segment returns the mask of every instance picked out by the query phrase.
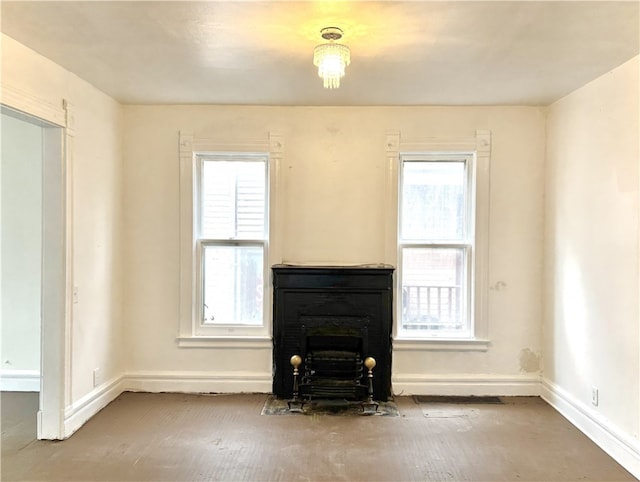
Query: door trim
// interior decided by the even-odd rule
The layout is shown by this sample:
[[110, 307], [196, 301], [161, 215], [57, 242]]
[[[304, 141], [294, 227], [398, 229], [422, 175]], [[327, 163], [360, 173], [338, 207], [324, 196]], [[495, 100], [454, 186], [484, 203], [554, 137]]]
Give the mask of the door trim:
[[37, 439], [63, 439], [67, 437], [64, 427], [65, 407], [70, 404], [71, 394], [71, 341], [72, 307], [70, 296], [73, 284], [72, 273], [72, 191], [71, 162], [73, 158], [73, 140], [74, 136], [72, 106], [62, 98], [57, 106], [37, 96], [3, 83], [1, 109], [6, 113], [43, 127], [43, 171], [42, 282], [41, 371], [40, 399], [37, 420]]

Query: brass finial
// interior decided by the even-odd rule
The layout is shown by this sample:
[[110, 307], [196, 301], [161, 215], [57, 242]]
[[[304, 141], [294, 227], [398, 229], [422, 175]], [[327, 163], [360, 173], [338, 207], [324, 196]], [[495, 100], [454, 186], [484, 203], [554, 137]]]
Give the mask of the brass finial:
[[364, 360], [364, 364], [367, 369], [371, 371], [376, 365], [376, 360], [372, 357], [368, 357]]
[[302, 358], [298, 355], [293, 355], [290, 359], [290, 364], [296, 369], [300, 366], [302, 362]]

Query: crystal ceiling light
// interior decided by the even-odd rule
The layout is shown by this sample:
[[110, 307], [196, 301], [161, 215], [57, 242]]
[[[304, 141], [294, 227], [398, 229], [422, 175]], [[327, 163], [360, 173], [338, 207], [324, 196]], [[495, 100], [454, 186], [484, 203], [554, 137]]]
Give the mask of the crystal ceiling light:
[[345, 69], [350, 63], [350, 49], [346, 46], [334, 42], [341, 38], [343, 34], [342, 30], [336, 27], [329, 27], [321, 29], [321, 34], [322, 38], [329, 41], [329, 43], [320, 44], [314, 48], [314, 65], [318, 67], [318, 74], [323, 80], [324, 88], [333, 89], [339, 87], [341, 78], [345, 76]]

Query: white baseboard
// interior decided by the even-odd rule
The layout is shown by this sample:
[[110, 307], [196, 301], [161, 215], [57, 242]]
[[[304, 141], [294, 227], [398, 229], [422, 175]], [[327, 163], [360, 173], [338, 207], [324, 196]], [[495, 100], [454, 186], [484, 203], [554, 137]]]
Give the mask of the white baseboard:
[[566, 391], [547, 379], [543, 379], [541, 383], [541, 397], [569, 421], [591, 439], [596, 444], [636, 477], [640, 479], [640, 441], [620, 431], [607, 420], [594, 410], [574, 397]]
[[123, 377], [118, 377], [103, 384], [97, 387], [86, 395], [65, 409], [64, 418], [64, 437], [68, 438], [84, 424], [123, 392]]
[[0, 370], [0, 390], [3, 391], [30, 392], [39, 392], [41, 383], [40, 374], [39, 370]]
[[164, 371], [156, 372], [140, 371], [127, 373], [124, 377], [124, 390], [156, 393], [161, 392], [204, 393], [270, 393], [272, 389], [272, 373], [258, 372], [196, 372], [190, 371], [186, 372]]
[[398, 375], [392, 376], [392, 384], [394, 395], [437, 395], [460, 396], [481, 396], [485, 395], [500, 396], [539, 396], [540, 379], [538, 375], [505, 376], [495, 375], [435, 375], [416, 374], [412, 375]]

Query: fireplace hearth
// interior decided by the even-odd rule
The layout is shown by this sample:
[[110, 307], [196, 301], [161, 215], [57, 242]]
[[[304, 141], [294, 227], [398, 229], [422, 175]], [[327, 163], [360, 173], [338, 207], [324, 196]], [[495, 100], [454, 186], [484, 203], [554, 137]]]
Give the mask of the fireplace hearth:
[[[386, 265], [337, 267], [277, 265], [273, 268], [274, 298], [274, 312], [273, 391], [275, 396], [282, 399], [291, 399], [294, 395], [294, 372], [290, 359], [296, 355], [300, 357], [295, 383], [298, 396], [304, 400], [339, 399], [354, 401], [365, 401], [372, 398], [378, 401], [387, 401], [391, 393], [391, 365], [392, 267]], [[370, 373], [365, 365], [371, 366], [371, 359], [375, 360], [375, 367]]]

